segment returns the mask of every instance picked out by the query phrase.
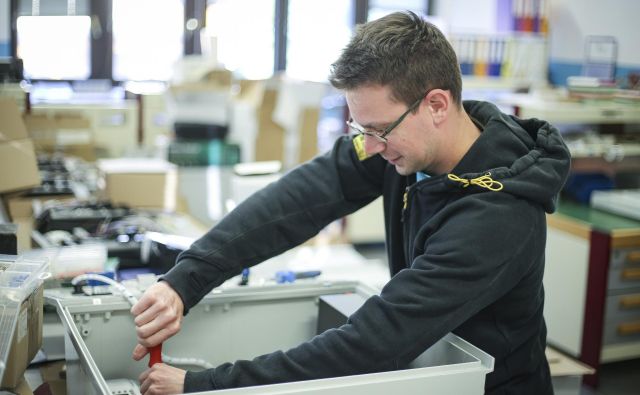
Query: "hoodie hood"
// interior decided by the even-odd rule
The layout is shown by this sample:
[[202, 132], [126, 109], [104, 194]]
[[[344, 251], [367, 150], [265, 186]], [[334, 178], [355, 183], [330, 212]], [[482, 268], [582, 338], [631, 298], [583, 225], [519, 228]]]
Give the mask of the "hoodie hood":
[[[483, 126], [483, 131], [467, 153], [453, 170], [452, 174], [462, 179], [470, 180], [489, 174], [492, 180], [497, 181], [503, 185], [501, 192], [506, 193], [541, 204], [548, 213], [555, 211], [558, 194], [565, 182], [570, 168], [570, 153], [558, 130], [547, 122], [536, 119], [523, 120], [516, 117], [504, 114], [494, 105], [486, 102], [464, 101], [464, 108], [469, 115]], [[450, 178], [446, 181], [453, 187], [464, 187], [464, 184]], [[486, 152], [500, 152], [500, 155], [487, 155]]]

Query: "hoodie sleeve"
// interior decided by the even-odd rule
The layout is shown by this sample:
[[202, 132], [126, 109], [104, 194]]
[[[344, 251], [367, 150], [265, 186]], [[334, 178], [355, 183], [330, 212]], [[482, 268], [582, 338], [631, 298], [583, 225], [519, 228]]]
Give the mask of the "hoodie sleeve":
[[[434, 343], [486, 307], [514, 286], [529, 269], [530, 251], [539, 242], [540, 234], [531, 229], [543, 229], [544, 216], [538, 208], [533, 208], [525, 202], [515, 202], [507, 194], [500, 194], [499, 199], [511, 199], [508, 203], [494, 201], [492, 205], [480, 204], [484, 209], [480, 211], [473, 201], [453, 205], [441, 224], [433, 232], [423, 254], [416, 257], [411, 266], [395, 275], [386, 285], [379, 296], [373, 296], [339, 328], [329, 330], [294, 348], [260, 356], [250, 361], [244, 360], [221, 365], [216, 368], [198, 372], [188, 372], [185, 379], [185, 392], [239, 387], [360, 374], [402, 368]], [[481, 224], [490, 222], [492, 231], [488, 232], [482, 228], [460, 232], [470, 220]], [[511, 219], [515, 214], [531, 222], [531, 227], [517, 226]]]
[[337, 140], [332, 151], [294, 169], [280, 179], [254, 194], [239, 205], [207, 233], [179, 256], [175, 267], [163, 277], [179, 294], [185, 306], [185, 313], [215, 287], [241, 272], [243, 268], [250, 267], [302, 243], [315, 235], [332, 221], [351, 213], [372, 201], [382, 193], [382, 176], [385, 164], [384, 160], [378, 156], [359, 160], [351, 138], [344, 137]]

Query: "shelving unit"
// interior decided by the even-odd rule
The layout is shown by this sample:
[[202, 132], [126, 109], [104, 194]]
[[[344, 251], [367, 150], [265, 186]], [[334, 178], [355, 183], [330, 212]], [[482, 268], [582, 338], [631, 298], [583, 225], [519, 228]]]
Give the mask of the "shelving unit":
[[[524, 119], [531, 118], [539, 118], [557, 126], [566, 125], [588, 125], [595, 129], [602, 127], [620, 125], [620, 129], [627, 125], [640, 125], [640, 104], [624, 103], [611, 100], [580, 101], [566, 99], [563, 90], [541, 92], [537, 95], [510, 94], [501, 96], [501, 104], [514, 108], [514, 114]], [[572, 149], [572, 173], [603, 173], [611, 177], [619, 173], [640, 172], [640, 145], [633, 141], [621, 143], [617, 141], [611, 136], [611, 143], [604, 142], [590, 153], [588, 149], [577, 151]]]
[[505, 103], [516, 107], [516, 115], [522, 118], [540, 118], [552, 123], [595, 124], [640, 123], [640, 105], [621, 103], [612, 100], [586, 101], [571, 101], [561, 98], [556, 92], [552, 97], [544, 96], [537, 97], [530, 95], [514, 94], [504, 98]]
[[[602, 363], [618, 361], [640, 357], [640, 221], [631, 220], [570, 202], [561, 202], [558, 213], [547, 217], [548, 228], [545, 276], [544, 281], [546, 294], [545, 307], [545, 317], [548, 329], [548, 342], [597, 370]], [[588, 384], [597, 385], [597, 374], [584, 378]]]
[[[548, 28], [548, 2], [533, 0], [494, 0], [490, 2], [483, 2], [481, 8], [476, 2], [460, 1], [443, 4], [441, 11], [450, 27], [449, 39], [458, 57], [461, 71], [464, 77], [489, 77], [489, 82], [495, 83], [495, 78], [505, 80], [495, 85], [497, 89], [507, 89], [515, 83], [519, 89], [522, 82], [526, 83], [523, 88], [546, 81], [547, 38]], [[478, 89], [476, 84], [465, 84], [465, 88]], [[476, 14], [477, 18], [469, 18], [465, 15]], [[490, 83], [486, 89], [494, 89]]]
[[517, 78], [493, 76], [463, 76], [462, 80], [463, 84], [463, 90], [489, 90], [512, 91], [518, 91], [528, 89], [531, 85], [532, 81], [524, 78]]

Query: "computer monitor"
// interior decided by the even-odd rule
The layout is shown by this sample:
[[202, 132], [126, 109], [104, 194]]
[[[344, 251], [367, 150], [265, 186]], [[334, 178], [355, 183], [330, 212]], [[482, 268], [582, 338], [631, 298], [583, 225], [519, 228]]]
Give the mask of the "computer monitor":
[[583, 76], [595, 77], [602, 81], [614, 82], [615, 78], [618, 48], [618, 44], [616, 38], [612, 36], [587, 36], [585, 44], [585, 57], [582, 72]]

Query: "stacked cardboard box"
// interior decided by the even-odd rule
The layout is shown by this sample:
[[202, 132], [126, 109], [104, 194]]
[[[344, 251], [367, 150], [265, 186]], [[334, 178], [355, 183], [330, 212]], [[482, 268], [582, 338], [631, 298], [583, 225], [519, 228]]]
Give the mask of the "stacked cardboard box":
[[[282, 98], [285, 83], [280, 79], [261, 82], [265, 85], [257, 105], [257, 132], [255, 148], [255, 161], [264, 161], [277, 160], [289, 166], [296, 165], [307, 161], [318, 154], [318, 142], [317, 131], [320, 113], [320, 108], [316, 106], [303, 105], [291, 108], [287, 108], [286, 104], [291, 97]], [[286, 119], [290, 124], [280, 123], [280, 118]], [[312, 96], [318, 95], [315, 92]]]
[[[0, 203], [4, 208], [6, 194], [36, 187], [41, 183], [33, 141], [29, 137], [21, 116], [21, 112], [13, 99], [7, 98], [0, 98]], [[43, 289], [41, 280], [40, 285], [30, 292], [20, 303], [17, 313], [17, 320], [13, 334], [5, 340], [11, 343], [5, 345], [9, 347], [8, 355], [0, 384], [1, 388], [12, 389], [18, 386], [23, 380], [23, 374], [27, 366], [40, 348], [42, 341], [42, 295]], [[17, 248], [19, 249], [29, 241], [30, 223], [24, 224], [18, 223], [18, 231]], [[5, 298], [3, 289], [0, 298], [0, 320], [8, 319], [10, 301]], [[0, 272], [6, 271], [10, 267], [0, 263]], [[9, 287], [14, 283], [8, 283]]]
[[24, 122], [30, 136], [34, 142], [36, 150], [40, 152], [50, 153], [59, 152], [72, 156], [76, 156], [88, 161], [94, 161], [96, 158], [95, 147], [92, 134], [90, 121], [84, 117], [73, 114], [67, 114], [61, 113], [51, 117], [45, 114], [32, 114], [24, 116]]
[[11, 192], [38, 186], [41, 182], [37, 166], [37, 162], [33, 142], [29, 137], [21, 116], [19, 109], [13, 100], [0, 97], [0, 193]]
[[255, 161], [267, 161], [274, 160], [283, 161], [284, 157], [285, 128], [273, 120], [273, 113], [276, 105], [278, 90], [268, 88], [264, 90], [262, 100], [257, 110], [258, 126], [258, 131], [255, 148]]

